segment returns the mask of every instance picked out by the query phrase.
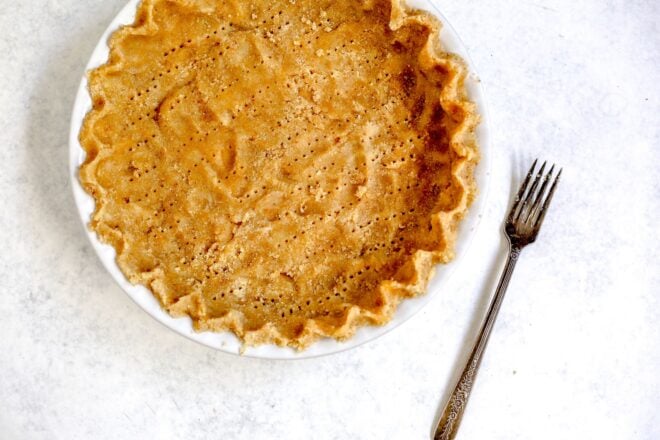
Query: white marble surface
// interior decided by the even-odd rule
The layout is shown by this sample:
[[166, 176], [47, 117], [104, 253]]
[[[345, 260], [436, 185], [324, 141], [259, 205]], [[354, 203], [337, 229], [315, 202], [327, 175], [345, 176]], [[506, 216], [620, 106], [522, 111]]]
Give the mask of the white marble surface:
[[70, 110], [83, 66], [106, 24], [122, 6], [122, 0], [38, 0], [27, 2], [0, 1], [0, 79], [0, 147], [0, 439], [224, 438], [229, 439], [429, 439], [432, 422], [468, 340], [473, 337], [475, 321], [494, 285], [493, 271], [501, 265], [503, 243], [498, 231], [512, 184], [533, 157], [540, 156], [565, 165], [565, 176], [539, 242], [528, 250], [516, 271], [458, 438], [463, 439], [660, 439], [660, 280], [657, 221], [660, 211], [660, 39], [658, 29], [660, 3], [656, 0], [437, 1], [463, 38], [478, 68], [489, 100], [493, 139], [493, 183], [483, 224], [467, 257], [446, 288], [423, 312], [385, 337], [351, 351], [319, 359], [289, 362], [262, 361], [229, 356], [195, 344], [158, 325], [124, 295], [100, 266], [78, 223], [66, 175], [67, 135]]

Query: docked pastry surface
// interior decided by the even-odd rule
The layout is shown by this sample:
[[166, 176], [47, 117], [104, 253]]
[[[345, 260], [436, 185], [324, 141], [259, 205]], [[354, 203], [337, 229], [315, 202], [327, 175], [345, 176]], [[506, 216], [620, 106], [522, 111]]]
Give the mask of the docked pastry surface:
[[138, 9], [135, 24], [120, 29], [111, 37], [109, 62], [88, 74], [93, 108], [87, 116], [79, 139], [88, 156], [80, 171], [81, 182], [97, 203], [90, 227], [117, 250], [117, 263], [130, 281], [146, 285], [172, 315], [190, 315], [198, 330], [232, 331], [247, 344], [274, 343], [303, 349], [320, 337], [349, 338], [359, 325], [387, 323], [401, 299], [424, 293], [434, 265], [452, 259], [457, 227], [475, 193], [473, 174], [478, 155], [474, 133], [478, 118], [464, 91], [465, 67], [459, 58], [443, 52], [438, 41], [439, 23], [428, 14], [405, 9], [397, 0], [272, 1], [218, 0], [144, 0]]

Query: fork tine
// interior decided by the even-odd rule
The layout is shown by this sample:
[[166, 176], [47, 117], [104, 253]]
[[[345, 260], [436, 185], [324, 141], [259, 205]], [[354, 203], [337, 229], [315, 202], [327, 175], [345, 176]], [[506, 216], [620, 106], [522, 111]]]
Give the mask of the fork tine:
[[538, 159], [535, 159], [524, 181], [521, 185], [510, 211], [508, 219], [509, 223], [513, 222], [515, 217], [517, 217], [517, 212], [532, 176], [537, 165]]
[[555, 165], [553, 164], [551, 168], [548, 172], [543, 179], [543, 183], [538, 191], [530, 209], [527, 217], [524, 222], [529, 222], [530, 220], [534, 220], [537, 216], [539, 208], [545, 196], [546, 189], [550, 180], [553, 176]]
[[523, 216], [523, 213], [526, 213], [525, 218], [525, 222], [529, 217], [529, 210], [526, 209], [530, 202], [534, 197], [536, 189], [540, 180], [542, 176], [547, 163], [547, 161], [543, 163], [543, 164], [537, 173], [533, 183], [526, 196], [525, 197], [520, 209], [520, 211], [517, 215], [515, 219], [516, 222], [520, 220]]
[[560, 179], [563, 169], [560, 170], [555, 179], [543, 204], [538, 217], [534, 225], [534, 231], [538, 232], [544, 220], [546, 214], [548, 210], [549, 205], [554, 195], [555, 190]]

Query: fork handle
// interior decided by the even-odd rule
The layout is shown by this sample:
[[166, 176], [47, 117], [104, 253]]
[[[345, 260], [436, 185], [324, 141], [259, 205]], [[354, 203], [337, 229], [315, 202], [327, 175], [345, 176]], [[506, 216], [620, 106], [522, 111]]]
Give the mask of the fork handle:
[[444, 409], [434, 435], [434, 440], [451, 440], [455, 438], [459, 425], [465, 410], [482, 357], [505, 294], [522, 248], [510, 244], [506, 265], [501, 276], [494, 296], [490, 303], [488, 311], [479, 333], [478, 337], [458, 382], [455, 387]]

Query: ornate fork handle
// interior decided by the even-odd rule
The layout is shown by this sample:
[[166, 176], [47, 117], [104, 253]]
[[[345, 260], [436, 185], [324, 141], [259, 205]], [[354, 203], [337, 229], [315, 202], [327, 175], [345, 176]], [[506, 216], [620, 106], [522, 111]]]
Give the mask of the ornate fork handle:
[[561, 169], [553, 180], [554, 164], [548, 173], [544, 175], [546, 163], [544, 163], [534, 178], [537, 162], [535, 160], [519, 190], [505, 222], [504, 230], [509, 241], [509, 253], [505, 267], [474, 346], [467, 363], [455, 388], [447, 404], [444, 409], [434, 435], [434, 440], [450, 440], [455, 437], [459, 424], [464, 413], [483, 354], [500, 308], [512, 274], [523, 247], [535, 241], [548, 209], [561, 175]]
[[514, 245], [510, 244], [509, 253], [505, 267], [498, 284], [494, 297], [491, 302], [485, 319], [482, 325], [475, 345], [457, 384], [443, 412], [435, 432], [434, 440], [450, 440], [454, 438], [463, 415], [482, 357], [511, 277], [522, 248]]

